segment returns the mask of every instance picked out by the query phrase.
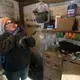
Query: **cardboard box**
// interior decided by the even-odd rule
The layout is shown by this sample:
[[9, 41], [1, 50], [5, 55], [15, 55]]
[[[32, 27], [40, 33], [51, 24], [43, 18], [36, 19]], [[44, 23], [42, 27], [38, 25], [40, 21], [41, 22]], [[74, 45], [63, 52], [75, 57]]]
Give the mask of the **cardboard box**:
[[56, 30], [63, 31], [72, 31], [72, 27], [74, 23], [75, 18], [73, 17], [69, 18], [57, 18], [56, 21]]

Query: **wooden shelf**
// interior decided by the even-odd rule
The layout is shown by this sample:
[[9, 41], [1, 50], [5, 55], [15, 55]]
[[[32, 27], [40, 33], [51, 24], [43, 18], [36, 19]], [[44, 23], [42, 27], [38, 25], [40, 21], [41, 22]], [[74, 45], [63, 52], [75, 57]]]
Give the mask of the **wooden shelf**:
[[67, 30], [63, 31], [54, 29], [48, 30], [50, 29], [42, 29], [43, 32], [54, 32], [52, 33], [57, 32], [70, 32], [74, 33], [72, 32], [79, 33], [80, 33], [80, 31], [65, 31]]
[[42, 0], [42, 2], [47, 3], [55, 3], [64, 2], [64, 0]]

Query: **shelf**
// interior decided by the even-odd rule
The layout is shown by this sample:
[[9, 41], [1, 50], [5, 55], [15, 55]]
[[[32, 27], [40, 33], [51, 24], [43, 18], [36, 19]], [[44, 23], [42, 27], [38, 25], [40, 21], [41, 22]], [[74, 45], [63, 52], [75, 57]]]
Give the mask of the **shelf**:
[[65, 31], [67, 30], [64, 31], [53, 29], [48, 30], [50, 29], [42, 29], [43, 32], [54, 32], [52, 33], [57, 32], [70, 32], [74, 33], [72, 32], [79, 33], [80, 33], [80, 31]]

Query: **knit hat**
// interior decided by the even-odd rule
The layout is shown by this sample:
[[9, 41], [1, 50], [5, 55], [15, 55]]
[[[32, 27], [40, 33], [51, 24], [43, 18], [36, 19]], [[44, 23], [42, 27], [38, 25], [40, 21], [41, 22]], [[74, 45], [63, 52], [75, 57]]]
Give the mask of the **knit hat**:
[[7, 17], [3, 17], [5, 18], [2, 18], [2, 24], [4, 24], [4, 27], [5, 25], [8, 20], [12, 20], [11, 19]]
[[0, 18], [0, 35], [4, 33], [5, 32], [4, 28], [5, 24], [10, 18], [6, 17], [2, 18]]

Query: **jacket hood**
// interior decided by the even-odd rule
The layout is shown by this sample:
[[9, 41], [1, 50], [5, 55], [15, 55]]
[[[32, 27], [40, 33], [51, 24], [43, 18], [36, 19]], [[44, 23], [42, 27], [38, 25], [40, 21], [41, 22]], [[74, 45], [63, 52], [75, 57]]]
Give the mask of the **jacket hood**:
[[4, 24], [1, 22], [3, 21], [1, 17], [0, 20], [0, 35], [3, 34], [5, 30], [4, 29]]

